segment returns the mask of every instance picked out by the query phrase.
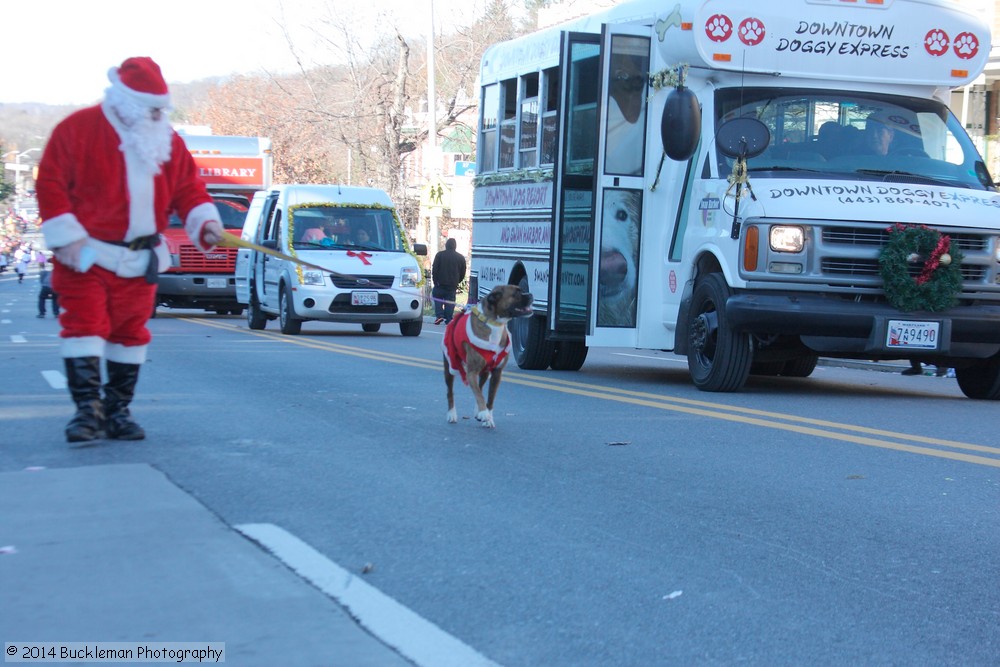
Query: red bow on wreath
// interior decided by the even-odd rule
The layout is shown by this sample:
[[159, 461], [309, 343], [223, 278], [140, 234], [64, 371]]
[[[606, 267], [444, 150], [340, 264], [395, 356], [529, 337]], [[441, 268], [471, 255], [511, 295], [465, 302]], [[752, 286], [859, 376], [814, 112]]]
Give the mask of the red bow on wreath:
[[[960, 266], [963, 257], [959, 248], [952, 248], [950, 238], [925, 225], [906, 225], [898, 223], [886, 229], [889, 238], [879, 254], [879, 268], [885, 294], [890, 305], [904, 312], [920, 311], [939, 312], [953, 306], [962, 287], [962, 276]], [[910, 274], [910, 265], [922, 262], [917, 275]]]

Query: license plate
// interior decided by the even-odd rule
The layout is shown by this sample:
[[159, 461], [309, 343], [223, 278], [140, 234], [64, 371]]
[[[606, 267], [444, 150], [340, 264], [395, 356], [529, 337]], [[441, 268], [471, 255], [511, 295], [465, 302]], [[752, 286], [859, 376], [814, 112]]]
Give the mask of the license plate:
[[889, 320], [886, 347], [890, 349], [909, 349], [936, 350], [939, 346], [939, 337], [940, 323], [936, 322]]
[[219, 289], [227, 287], [227, 279], [223, 278], [207, 278], [207, 287], [211, 289]]
[[378, 306], [378, 292], [374, 291], [352, 291], [351, 295], [353, 306]]

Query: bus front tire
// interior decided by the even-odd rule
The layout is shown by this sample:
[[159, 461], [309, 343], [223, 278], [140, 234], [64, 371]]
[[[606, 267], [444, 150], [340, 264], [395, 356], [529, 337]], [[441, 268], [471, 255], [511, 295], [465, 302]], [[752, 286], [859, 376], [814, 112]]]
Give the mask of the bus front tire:
[[724, 312], [725, 303], [732, 291], [721, 274], [712, 273], [699, 280], [693, 293], [689, 329], [688, 364], [691, 377], [698, 390], [713, 392], [737, 392], [746, 382], [752, 363], [752, 342], [749, 334], [735, 331], [729, 325]]
[[995, 400], [1000, 399], [1000, 354], [984, 360], [984, 364], [980, 365], [954, 369], [957, 382], [964, 395], [972, 399]]

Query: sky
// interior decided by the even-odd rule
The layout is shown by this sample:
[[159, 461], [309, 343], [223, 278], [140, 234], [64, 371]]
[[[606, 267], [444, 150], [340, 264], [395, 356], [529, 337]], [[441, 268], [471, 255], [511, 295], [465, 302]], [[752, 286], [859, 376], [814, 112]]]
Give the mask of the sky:
[[168, 83], [184, 83], [210, 77], [242, 73], [295, 72], [295, 59], [281, 26], [285, 27], [306, 65], [335, 63], [337, 53], [317, 35], [317, 28], [324, 26], [332, 9], [355, 25], [361, 35], [373, 33], [371, 26], [386, 22], [404, 27], [403, 34], [409, 38], [426, 38], [430, 25], [429, 13], [433, 3], [436, 31], [471, 23], [484, 5], [484, 0], [305, 0], [169, 0], [151, 4], [140, 0], [22, 0], [2, 3], [4, 65], [0, 70], [0, 103], [91, 104], [101, 99], [108, 84], [107, 71], [131, 56], [150, 56], [159, 64]]

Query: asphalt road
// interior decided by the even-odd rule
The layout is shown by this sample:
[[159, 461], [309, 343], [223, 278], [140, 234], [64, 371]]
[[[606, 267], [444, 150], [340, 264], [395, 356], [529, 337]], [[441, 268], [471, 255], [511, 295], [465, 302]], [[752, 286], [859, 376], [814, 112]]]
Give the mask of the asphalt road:
[[59, 369], [56, 321], [35, 319], [27, 289], [0, 276], [0, 349], [5, 369], [0, 402], [0, 470], [149, 462], [231, 525], [274, 524], [496, 663], [509, 666], [788, 665], [994, 665], [1000, 663], [1000, 446], [995, 432], [1000, 405], [965, 399], [952, 380], [823, 365], [808, 379], [753, 378], [739, 394], [704, 394], [693, 388], [679, 359], [665, 352], [596, 350], [579, 373], [509, 371], [499, 392], [495, 431], [477, 427], [468, 390], [458, 386], [459, 424], [447, 424], [438, 348], [441, 328], [427, 325], [420, 338], [402, 338], [394, 327], [366, 336], [359, 327], [306, 323], [300, 337], [248, 330], [243, 319], [168, 310], [149, 323], [155, 337], [132, 411], [150, 434], [146, 441], [71, 448], [61, 438], [71, 411], [65, 391], [51, 387], [46, 372]]

